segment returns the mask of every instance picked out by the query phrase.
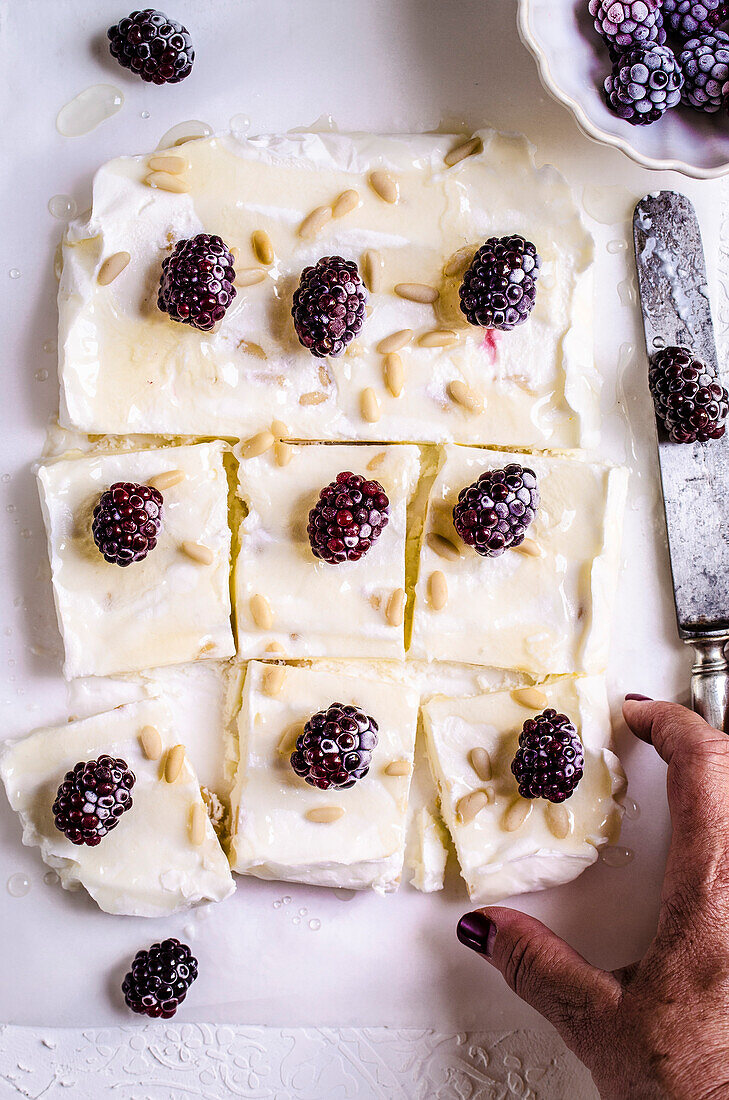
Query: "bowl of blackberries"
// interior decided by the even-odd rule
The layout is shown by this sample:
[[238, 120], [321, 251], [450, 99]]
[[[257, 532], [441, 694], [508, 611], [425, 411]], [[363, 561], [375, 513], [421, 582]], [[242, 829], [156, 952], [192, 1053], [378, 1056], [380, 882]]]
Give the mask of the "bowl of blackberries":
[[519, 0], [519, 28], [522, 39], [536, 58], [542, 82], [549, 92], [572, 110], [581, 128], [590, 138], [617, 147], [646, 168], [676, 170], [697, 178], [713, 178], [729, 172], [729, 0]]

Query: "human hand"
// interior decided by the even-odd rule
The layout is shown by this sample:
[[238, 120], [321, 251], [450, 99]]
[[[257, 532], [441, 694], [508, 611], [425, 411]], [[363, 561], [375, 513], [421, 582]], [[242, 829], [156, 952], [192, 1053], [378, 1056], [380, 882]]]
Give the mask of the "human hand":
[[694, 712], [676, 704], [653, 701], [640, 696], [627, 696], [622, 713], [634, 734], [654, 746], [667, 765], [667, 792], [672, 828], [656, 936], [641, 960], [612, 973], [594, 967], [534, 917], [506, 908], [489, 906], [465, 915], [458, 924], [459, 941], [488, 959], [502, 974], [512, 989], [553, 1024], [567, 1045], [589, 1069], [603, 1100], [649, 1100], [668, 1097], [684, 1100], [725, 1100], [729, 1095], [729, 737], [711, 727]]

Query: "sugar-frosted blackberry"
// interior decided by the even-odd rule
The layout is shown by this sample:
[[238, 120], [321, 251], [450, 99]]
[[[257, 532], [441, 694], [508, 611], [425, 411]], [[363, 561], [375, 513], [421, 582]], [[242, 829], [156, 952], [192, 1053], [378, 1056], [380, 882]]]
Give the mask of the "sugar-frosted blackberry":
[[484, 472], [476, 482], [462, 489], [453, 510], [454, 525], [460, 537], [481, 556], [495, 557], [522, 543], [529, 525], [534, 519], [540, 500], [535, 471], [513, 463], [503, 468]]
[[293, 295], [292, 317], [299, 341], [313, 355], [319, 358], [340, 356], [347, 346], [361, 331], [365, 318], [367, 294], [356, 263], [335, 255], [322, 258], [313, 266], [308, 267], [302, 272], [299, 285]]
[[93, 512], [92, 535], [97, 548], [108, 562], [124, 567], [144, 559], [156, 545], [163, 519], [163, 497], [158, 489], [146, 485], [120, 482], [114, 484], [102, 494]]
[[662, 421], [671, 441], [678, 443], [706, 442], [724, 435], [729, 406], [729, 395], [713, 373], [703, 361], [693, 355], [688, 348], [671, 346], [662, 349], [653, 357], [649, 372], [649, 385], [658, 418]]
[[182, 24], [168, 18], [164, 13], [152, 9], [136, 10], [107, 31], [111, 53], [122, 66], [131, 70], [145, 81], [157, 84], [178, 83], [191, 73], [195, 55], [189, 32]]
[[675, 56], [669, 46], [631, 47], [618, 58], [604, 84], [607, 105], [620, 117], [634, 125], [646, 125], [657, 121], [667, 109], [674, 107], [680, 102], [683, 78]]
[[723, 88], [729, 79], [729, 36], [720, 29], [711, 34], [705, 34], [687, 41], [678, 57], [679, 66], [684, 77], [684, 84], [682, 92], [682, 102], [696, 109], [709, 113], [715, 113], [720, 110], [724, 99]]
[[490, 237], [478, 250], [465, 274], [459, 290], [460, 308], [470, 324], [488, 329], [510, 330], [526, 321], [535, 304], [536, 282], [541, 264], [535, 245], [517, 234], [500, 238]]
[[168, 1019], [174, 1016], [177, 1009], [184, 1000], [189, 989], [198, 976], [198, 962], [187, 945], [174, 938], [169, 938], [159, 943], [155, 943], [147, 950], [140, 950], [135, 956], [130, 969], [123, 980], [122, 989], [127, 1006], [134, 1012], [154, 1018]]
[[335, 480], [321, 490], [316, 505], [310, 510], [307, 531], [312, 551], [316, 557], [332, 564], [358, 560], [369, 551], [389, 521], [389, 500], [381, 484], [350, 472], [341, 472]]
[[594, 19], [595, 28], [607, 44], [613, 60], [626, 49], [634, 45], [664, 44], [666, 40], [661, 4], [660, 0], [589, 0], [589, 10]]
[[208, 331], [221, 321], [237, 293], [233, 283], [235, 276], [233, 256], [219, 236], [201, 233], [192, 238], [178, 241], [172, 253], [163, 261], [158, 296], [158, 307], [175, 321], [188, 324], [202, 331]]
[[543, 798], [554, 803], [561, 803], [571, 796], [583, 776], [584, 762], [583, 747], [574, 725], [566, 715], [557, 713], [554, 709], [548, 708], [534, 718], [525, 721], [519, 739], [519, 747], [510, 768], [517, 781], [520, 795], [525, 798]]
[[98, 759], [77, 763], [72, 771], [67, 772], [58, 789], [52, 808], [56, 826], [73, 844], [95, 846], [117, 825], [122, 814], [132, 807], [131, 791], [137, 779], [123, 759], [102, 755]]
[[699, 35], [710, 33], [729, 19], [729, 3], [724, 0], [663, 0], [663, 8], [664, 22], [667, 28], [680, 39], [687, 40]]
[[371, 763], [372, 753], [378, 742], [378, 723], [356, 706], [333, 702], [327, 709], [315, 713], [306, 723], [303, 734], [298, 737], [290, 762], [294, 772], [308, 783], [322, 790], [350, 788], [367, 774]]

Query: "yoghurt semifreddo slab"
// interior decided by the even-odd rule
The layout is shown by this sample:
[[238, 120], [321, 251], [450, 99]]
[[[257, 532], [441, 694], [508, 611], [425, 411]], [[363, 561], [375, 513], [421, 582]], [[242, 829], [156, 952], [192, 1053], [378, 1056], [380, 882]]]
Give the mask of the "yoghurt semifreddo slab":
[[[41, 467], [38, 474], [43, 512], [47, 529], [54, 595], [65, 652], [64, 674], [67, 678], [128, 672], [202, 658], [226, 658], [235, 653], [230, 618], [229, 574], [231, 537], [228, 522], [228, 481], [222, 458], [227, 445], [216, 442], [188, 446], [63, 458]], [[174, 471], [180, 479], [163, 491], [163, 522], [157, 543], [144, 560], [122, 567], [106, 561], [95, 545], [91, 531], [93, 510], [101, 494], [117, 481], [143, 484]], [[189, 547], [204, 548], [197, 558], [190, 556]]]
[[[64, 245], [59, 300], [59, 344], [62, 423], [90, 433], [152, 433], [249, 437], [282, 420], [292, 438], [332, 440], [451, 441], [539, 447], [592, 447], [596, 441], [598, 410], [591, 334], [593, 245], [565, 180], [549, 165], [537, 169], [527, 142], [486, 129], [477, 136], [477, 151], [449, 168], [444, 158], [464, 138], [445, 135], [371, 137], [314, 132], [250, 139], [227, 135], [189, 142], [166, 152], [161, 172], [158, 154], [112, 160], [96, 174], [91, 214], [70, 226]], [[487, 332], [467, 325], [458, 305], [458, 287], [469, 259], [488, 236], [521, 233], [535, 244], [542, 260], [535, 307], [527, 323], [510, 332]], [[291, 317], [292, 296], [304, 268], [333, 253], [357, 262], [370, 288], [369, 313], [361, 334], [340, 358], [316, 359], [298, 343]], [[156, 307], [161, 265], [177, 241], [204, 232], [218, 234], [236, 251], [237, 295], [214, 334], [172, 321]], [[401, 387], [388, 385], [381, 341], [404, 329], [413, 335], [399, 350]], [[394, 288], [417, 283], [438, 292], [436, 303], [404, 299]], [[254, 248], [254, 234], [266, 233], [270, 246]]]
[[[245, 445], [240, 449], [239, 488], [248, 513], [241, 523], [235, 573], [235, 594], [239, 657], [248, 658], [272, 655], [271, 644], [280, 647], [275, 654], [294, 659], [337, 656], [404, 659], [405, 562], [407, 506], [418, 482], [419, 452], [415, 446], [308, 445], [293, 445], [286, 466], [279, 466], [273, 449], [253, 458], [247, 458]], [[316, 505], [321, 490], [345, 471], [379, 482], [390, 500], [388, 524], [361, 559], [333, 564], [314, 557], [307, 533], [308, 512]], [[263, 598], [267, 616], [261, 617], [260, 602]]]
[[[617, 580], [627, 477], [626, 469], [575, 459], [446, 445], [439, 453], [437, 474], [431, 488], [423, 533], [415, 598], [410, 656], [432, 660], [475, 662], [523, 671], [539, 678], [563, 673], [604, 671], [607, 663], [612, 603]], [[499, 557], [483, 557], [463, 542], [453, 526], [453, 508], [462, 489], [477, 481], [482, 472], [505, 467], [512, 462], [535, 471], [541, 500], [522, 547], [508, 549]], [[433, 599], [434, 575], [440, 574], [440, 598]]]
[[[230, 862], [234, 871], [265, 878], [352, 889], [371, 888], [382, 894], [397, 889], [403, 868], [407, 808], [418, 712], [418, 693], [409, 687], [359, 676], [357, 662], [351, 663], [346, 674], [319, 671], [315, 668], [249, 663], [239, 718], [240, 759], [232, 797]], [[369, 772], [349, 789], [318, 790], [296, 775], [289, 762], [297, 737], [310, 717], [335, 702], [355, 705], [378, 723], [379, 733]], [[331, 820], [311, 820], [324, 809]]]
[[[21, 817], [24, 844], [39, 847], [43, 861], [59, 875], [62, 886], [70, 891], [83, 887], [103, 910], [110, 913], [152, 917], [165, 916], [205, 901], [221, 901], [235, 888], [227, 862], [205, 810], [197, 777], [186, 758], [175, 782], [165, 780], [165, 764], [168, 751], [178, 740], [163, 700], [147, 700], [120, 706], [113, 711], [55, 728], [40, 729], [21, 740], [6, 742], [0, 750], [0, 772], [11, 806]], [[94, 760], [105, 754], [122, 758], [135, 775], [131, 808], [122, 814], [117, 825], [94, 847], [73, 844], [55, 825], [52, 807], [59, 785], [78, 762]], [[150, 760], [142, 747], [141, 732], [151, 726], [159, 733], [160, 757]], [[197, 837], [192, 825], [197, 816], [205, 828]]]
[[[439, 790], [442, 815], [453, 839], [471, 900], [480, 904], [490, 904], [511, 896], [571, 881], [597, 859], [598, 849], [618, 839], [623, 810], [620, 801], [627, 787], [620, 763], [611, 748], [610, 717], [604, 682], [601, 677], [566, 678], [532, 688], [462, 699], [441, 697], [428, 700], [423, 709], [423, 720], [432, 772]], [[561, 804], [521, 798], [511, 767], [524, 721], [549, 706], [571, 719], [583, 744], [585, 755], [584, 774], [573, 794]], [[489, 768], [478, 775], [470, 757], [473, 749], [486, 749]], [[477, 791], [486, 793], [481, 808], [471, 817], [472, 804], [465, 800]]]

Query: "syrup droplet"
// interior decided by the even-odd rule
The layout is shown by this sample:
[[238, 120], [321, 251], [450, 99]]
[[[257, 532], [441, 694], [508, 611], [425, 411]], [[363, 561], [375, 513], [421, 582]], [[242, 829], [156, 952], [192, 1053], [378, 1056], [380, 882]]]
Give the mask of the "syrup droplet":
[[306, 908], [302, 908], [298, 911], [300, 916], [304, 916], [308, 913]]
[[627, 278], [619, 283], [617, 289], [621, 303], [625, 306], [633, 306], [637, 304], [637, 288], [634, 278]]
[[48, 871], [43, 875], [43, 880], [45, 884], [51, 886], [57, 884], [59, 881], [59, 876], [53, 871]]
[[61, 108], [56, 119], [56, 127], [61, 136], [72, 137], [81, 136], [95, 129], [99, 124], [119, 111], [124, 103], [124, 96], [116, 87], [106, 84], [98, 84], [85, 89]]
[[15, 281], [21, 277], [21, 273], [19, 269], [15, 268], [11, 268], [9, 271], [9, 277]]
[[622, 239], [615, 239], [608, 242], [607, 247], [608, 254], [616, 254], [627, 250], [628, 244], [626, 240]]
[[661, 348], [665, 347], [665, 340], [659, 336], [654, 337], [652, 342], [654, 347]]
[[7, 881], [7, 889], [9, 894], [14, 897], [18, 898], [26, 896], [29, 892], [31, 888], [30, 880], [24, 874], [18, 873], [11, 876]]
[[624, 813], [626, 818], [630, 820], [638, 820], [641, 814], [640, 808], [636, 801], [627, 795], [623, 800]]
[[277, 900], [273, 902], [273, 908], [278, 910], [281, 906], [281, 901]]
[[140, 117], [145, 120], [149, 119], [150, 117], [150, 112], [145, 110], [144, 110], [140, 112]]
[[43, 352], [47, 354], [55, 354], [57, 350], [57, 341], [54, 339], [49, 339], [43, 342], [42, 348]]
[[56, 194], [48, 201], [48, 209], [53, 217], [66, 222], [76, 216], [77, 210], [77, 205], [75, 200], [70, 196], [66, 194]]
[[299, 925], [300, 923], [300, 917], [296, 916], [292, 919], [292, 923], [295, 925]]
[[630, 863], [634, 858], [634, 852], [630, 849], [625, 847], [614, 845], [609, 845], [601, 849], [599, 858], [607, 865], [614, 868], [622, 867]]
[[41, 370], [36, 371], [34, 376], [36, 381], [40, 382], [44, 382], [48, 380], [49, 374], [48, 370], [44, 369], [39, 369]]
[[611, 186], [603, 186], [588, 184], [583, 188], [583, 205], [587, 214], [600, 224], [611, 225], [626, 220], [633, 204], [633, 199], [627, 188], [621, 185]]
[[321, 920], [314, 918], [309, 921], [309, 928], [314, 931], [318, 931], [321, 927]]
[[292, 899], [290, 896], [284, 896], [282, 899], [283, 904], [285, 904], [285, 905], [290, 903]]
[[350, 902], [356, 895], [356, 891], [345, 889], [337, 889], [334, 891], [334, 895], [340, 902]]
[[206, 138], [212, 135], [214, 129], [206, 123], [199, 120], [191, 120], [177, 124], [169, 129], [162, 137], [156, 148], [161, 149], [168, 149], [191, 140]]
[[233, 116], [230, 120], [229, 126], [231, 131], [236, 138], [245, 138], [251, 126], [251, 120], [247, 115], [240, 113]]

